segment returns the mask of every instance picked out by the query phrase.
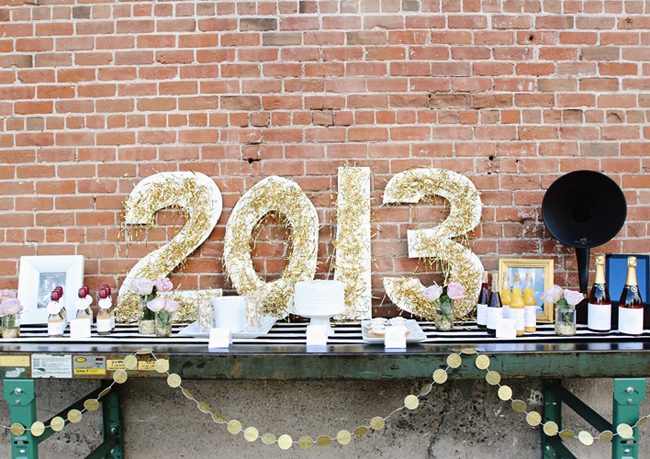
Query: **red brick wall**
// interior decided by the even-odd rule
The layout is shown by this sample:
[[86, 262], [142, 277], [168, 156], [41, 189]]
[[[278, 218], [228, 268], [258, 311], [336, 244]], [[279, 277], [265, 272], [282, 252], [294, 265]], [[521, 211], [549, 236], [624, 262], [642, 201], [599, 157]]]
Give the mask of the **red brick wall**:
[[[643, 253], [650, 251], [647, 225], [650, 197], [648, 126], [644, 125], [650, 113], [650, 1], [374, 0], [246, 2], [39, 0], [37, 4], [0, 0], [0, 288], [16, 288], [20, 255], [85, 254], [87, 279], [93, 289], [105, 281], [116, 287], [129, 267], [153, 246], [135, 246], [115, 257], [123, 199], [140, 179], [158, 171], [195, 170], [212, 177], [224, 193], [224, 213], [209, 240], [188, 260], [186, 272], [173, 276], [185, 288], [228, 287], [220, 261], [224, 228], [231, 210], [240, 195], [263, 177], [275, 174], [294, 179], [314, 201], [323, 224], [319, 271], [328, 273], [332, 231], [330, 226], [338, 165], [370, 166], [373, 172], [375, 287], [377, 305], [383, 298], [381, 276], [412, 273], [419, 264], [406, 258], [406, 229], [430, 226], [445, 214], [440, 206], [380, 207], [382, 190], [390, 176], [414, 166], [440, 167], [466, 174], [483, 194], [483, 222], [469, 241], [487, 269], [496, 270], [499, 257], [554, 257], [558, 284], [577, 285], [573, 252], [545, 233], [539, 209], [545, 189], [560, 175], [578, 169], [602, 170], [622, 186], [628, 201], [628, 221], [616, 239], [592, 252]], [[255, 247], [256, 267], [271, 278], [282, 270], [286, 234], [268, 230], [259, 238], [277, 241]], [[178, 223], [162, 215], [161, 230], [150, 233], [149, 242], [169, 239]]]

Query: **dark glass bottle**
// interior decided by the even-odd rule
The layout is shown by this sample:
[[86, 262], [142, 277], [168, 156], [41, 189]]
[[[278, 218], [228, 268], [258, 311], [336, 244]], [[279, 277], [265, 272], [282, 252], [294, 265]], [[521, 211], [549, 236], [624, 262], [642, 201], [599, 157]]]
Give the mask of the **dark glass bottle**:
[[627, 276], [626, 282], [621, 295], [619, 306], [619, 331], [624, 334], [639, 335], [643, 332], [643, 311], [644, 313], [643, 301], [638, 286], [636, 274], [636, 268], [637, 262], [636, 257], [628, 257]]
[[596, 269], [594, 283], [590, 292], [588, 300], [588, 328], [595, 331], [611, 331], [611, 302], [605, 279], [605, 255], [600, 255], [595, 257]]
[[490, 294], [489, 296], [488, 279], [488, 272], [484, 270], [482, 278], [482, 282], [477, 303], [477, 325], [480, 330], [485, 330], [487, 327], [487, 310]]
[[500, 317], [501, 319], [502, 309], [502, 305], [501, 298], [499, 292], [497, 279], [493, 278], [492, 289], [490, 296], [490, 300], [488, 306], [488, 317], [487, 330], [488, 334], [492, 336], [496, 336], [496, 332], [497, 322]]

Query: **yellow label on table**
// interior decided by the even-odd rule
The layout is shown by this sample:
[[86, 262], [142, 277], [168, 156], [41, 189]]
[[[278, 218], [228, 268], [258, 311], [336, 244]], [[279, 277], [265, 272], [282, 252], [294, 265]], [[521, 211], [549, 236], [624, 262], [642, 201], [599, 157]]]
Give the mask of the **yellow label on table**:
[[155, 361], [148, 362], [146, 361], [139, 361], [138, 364], [138, 371], [155, 371]]
[[30, 359], [29, 355], [0, 355], [0, 367], [30, 367]]
[[125, 366], [123, 358], [122, 360], [108, 360], [107, 363], [107, 370], [114, 370], [125, 369]]
[[106, 373], [107, 372], [103, 369], [81, 369], [77, 368], [73, 371], [75, 375], [85, 374], [92, 375], [102, 375]]

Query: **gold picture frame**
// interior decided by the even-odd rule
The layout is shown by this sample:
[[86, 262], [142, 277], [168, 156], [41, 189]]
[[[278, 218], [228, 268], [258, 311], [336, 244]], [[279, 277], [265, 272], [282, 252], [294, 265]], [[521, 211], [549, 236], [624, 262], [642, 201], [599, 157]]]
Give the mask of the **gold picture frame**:
[[522, 292], [524, 288], [525, 273], [530, 271], [533, 275], [533, 279], [534, 295], [538, 302], [537, 323], [553, 323], [553, 316], [554, 314], [553, 305], [549, 303], [542, 303], [540, 297], [541, 293], [546, 289], [552, 286], [554, 281], [554, 261], [551, 259], [499, 259], [499, 289], [503, 289], [502, 280], [507, 270], [511, 288], [515, 273], [519, 273], [522, 283]]

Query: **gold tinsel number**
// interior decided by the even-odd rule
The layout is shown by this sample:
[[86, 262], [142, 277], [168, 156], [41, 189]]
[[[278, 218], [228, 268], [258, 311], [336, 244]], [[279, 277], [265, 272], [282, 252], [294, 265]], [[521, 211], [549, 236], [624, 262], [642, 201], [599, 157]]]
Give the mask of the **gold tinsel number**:
[[[473, 309], [473, 301], [478, 295], [483, 267], [477, 256], [467, 248], [453, 239], [463, 237], [479, 224], [482, 208], [479, 192], [469, 179], [457, 173], [446, 170], [430, 168], [417, 168], [396, 175], [388, 182], [383, 199], [383, 204], [417, 203], [426, 196], [437, 195], [446, 199], [450, 206], [449, 216], [432, 229], [408, 230], [408, 249], [410, 258], [429, 258], [441, 263], [445, 276], [445, 283], [458, 282], [464, 287], [466, 299], [455, 301], [455, 317], [460, 318], [466, 317]], [[387, 278], [383, 279], [387, 295], [398, 307], [428, 320], [433, 320], [435, 316], [434, 304], [423, 297], [422, 293], [425, 288], [417, 278]]]

